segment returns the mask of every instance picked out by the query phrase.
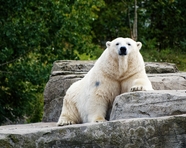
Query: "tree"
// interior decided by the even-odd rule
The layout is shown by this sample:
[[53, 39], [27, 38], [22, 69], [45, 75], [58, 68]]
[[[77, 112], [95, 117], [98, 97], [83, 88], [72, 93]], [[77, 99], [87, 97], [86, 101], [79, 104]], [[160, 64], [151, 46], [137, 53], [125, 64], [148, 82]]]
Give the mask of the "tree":
[[[35, 1], [37, 0], [29, 1], [19, 0], [15, 1], [11, 0], [2, 0], [0, 7], [0, 22], [1, 26], [0, 31], [0, 77], [0, 124], [6, 121], [12, 121], [19, 118], [23, 118], [26, 116], [30, 122], [35, 122], [41, 119], [42, 115], [41, 111], [43, 98], [41, 94], [43, 93], [44, 87], [48, 79], [52, 64], [55, 60], [62, 59], [78, 59], [77, 53], [89, 53], [91, 54], [94, 49], [99, 49], [99, 46], [92, 43], [91, 28], [91, 24], [97, 19], [98, 15], [96, 14], [100, 8], [104, 6], [104, 1], [84, 0], [78, 1], [70, 0], [60, 1], [62, 0]], [[35, 102], [40, 102], [40, 106]]]
[[113, 39], [119, 36], [126, 36], [130, 37], [130, 33], [128, 17], [127, 13], [128, 11], [128, 2], [124, 0], [123, 1], [117, 0], [105, 0], [105, 7], [100, 10], [98, 19], [93, 23], [93, 30], [94, 34], [93, 35], [94, 39], [93, 42], [102, 46], [105, 48], [105, 42]]
[[136, 42], [137, 40], [137, 6], [138, 8], [137, 4], [137, 0], [135, 0], [134, 9], [134, 17], [133, 28], [133, 32], [132, 37]]
[[93, 25], [94, 37], [94, 42], [103, 45], [107, 40], [111, 40], [119, 36], [128, 37], [134, 38], [136, 40], [137, 38], [145, 43], [146, 42], [153, 43], [149, 41], [152, 40], [155, 48], [160, 50], [168, 48], [184, 48], [186, 40], [185, 38], [186, 34], [186, 20], [185, 18], [186, 12], [184, 7], [186, 3], [185, 1], [173, 0], [152, 0], [154, 1], [146, 0], [135, 0], [129, 1], [123, 0], [121, 1], [105, 0], [106, 6], [105, 8], [101, 9], [100, 13], [98, 18]]
[[124, 0], [121, 1], [117, 0], [116, 1], [112, 0], [105, 0], [106, 5], [99, 13], [99, 17], [95, 22], [93, 25], [93, 30], [95, 34], [94, 38], [94, 42], [100, 44], [105, 47], [105, 44], [102, 43], [104, 43], [108, 40], [111, 40], [119, 36], [126, 37], [130, 37], [134, 39], [135, 40], [137, 40], [137, 0], [128, 1]]
[[146, 1], [141, 1], [139, 4], [141, 9], [140, 18], [141, 28], [139, 31], [140, 36], [144, 36], [147, 39], [151, 39], [155, 38], [156, 40], [157, 45], [156, 45], [159, 50], [165, 49], [169, 47], [172, 48], [178, 48], [175, 46], [179, 46], [180, 42], [184, 40], [186, 31], [184, 31], [184, 28], [186, 28], [186, 21], [184, 17], [182, 17], [186, 14], [183, 7], [186, 3], [185, 1], [173, 0], [164, 0], [154, 1], [144, 0]]

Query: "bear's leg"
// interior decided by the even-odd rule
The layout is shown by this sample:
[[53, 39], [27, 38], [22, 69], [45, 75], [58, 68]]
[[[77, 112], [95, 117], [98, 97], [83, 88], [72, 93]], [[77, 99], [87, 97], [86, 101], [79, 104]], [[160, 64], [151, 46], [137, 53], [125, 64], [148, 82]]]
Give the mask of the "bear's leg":
[[106, 121], [105, 117], [106, 117], [107, 106], [106, 104], [96, 103], [91, 105], [90, 105], [88, 109], [88, 122], [93, 122], [91, 123], [98, 122], [96, 123], [104, 122]]
[[153, 90], [151, 83], [146, 75], [147, 74], [142, 75], [143, 73], [140, 75], [140, 73], [136, 74], [138, 75], [134, 75], [134, 76], [129, 78], [129, 79], [122, 81], [121, 86], [122, 86], [121, 93], [127, 92], [140, 91], [144, 91]]
[[65, 98], [64, 97], [62, 111], [59, 119], [57, 125], [60, 126], [74, 124], [80, 123], [80, 117], [76, 106], [72, 101], [68, 100]]
[[138, 79], [136, 79], [133, 81], [133, 85], [130, 89], [130, 91], [133, 91], [131, 92], [136, 91], [142, 91], [153, 90], [152, 86], [149, 80], [148, 79], [140, 78]]

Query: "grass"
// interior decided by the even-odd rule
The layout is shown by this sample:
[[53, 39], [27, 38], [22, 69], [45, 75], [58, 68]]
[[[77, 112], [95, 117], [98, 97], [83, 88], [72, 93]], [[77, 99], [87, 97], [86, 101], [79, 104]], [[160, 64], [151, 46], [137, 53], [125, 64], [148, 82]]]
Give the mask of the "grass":
[[179, 70], [182, 71], [186, 71], [186, 52], [185, 52], [178, 50], [177, 51], [175, 50], [167, 49], [159, 51], [158, 50], [154, 50], [150, 49], [152, 50], [141, 50], [141, 53], [144, 59], [144, 61], [149, 62], [162, 62], [175, 63]]

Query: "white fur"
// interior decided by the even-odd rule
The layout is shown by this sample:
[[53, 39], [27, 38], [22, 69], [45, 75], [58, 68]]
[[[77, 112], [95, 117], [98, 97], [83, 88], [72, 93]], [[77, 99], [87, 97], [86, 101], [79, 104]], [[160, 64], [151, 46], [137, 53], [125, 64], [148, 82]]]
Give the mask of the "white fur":
[[[62, 113], [58, 121], [57, 125], [64, 125], [80, 123], [89, 122], [104, 122], [107, 110], [111, 107], [114, 100], [116, 96], [122, 93], [131, 91], [152, 90], [152, 86], [146, 74], [145, 69], [144, 62], [142, 57], [139, 51], [142, 46], [141, 42], [136, 42], [129, 38], [121, 38], [121, 37], [106, 43], [107, 48], [102, 54], [97, 61], [91, 70], [87, 73], [85, 77], [71, 85], [71, 86], [67, 91], [63, 101]], [[121, 47], [126, 47], [126, 55], [119, 55]]]

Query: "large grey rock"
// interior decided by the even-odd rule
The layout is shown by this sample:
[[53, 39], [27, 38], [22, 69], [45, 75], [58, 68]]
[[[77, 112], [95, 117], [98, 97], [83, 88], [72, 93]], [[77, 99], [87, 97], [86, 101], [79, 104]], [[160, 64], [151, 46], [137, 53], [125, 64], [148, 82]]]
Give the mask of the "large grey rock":
[[145, 64], [145, 68], [147, 73], [173, 73], [178, 72], [178, 70], [175, 64], [171, 63], [166, 63], [152, 62], [146, 62]]
[[186, 114], [183, 115], [171, 116], [155, 118], [144, 118], [126, 119], [96, 124], [85, 124], [73, 125], [62, 127], [56, 127], [55, 123], [40, 123], [20, 125], [10, 126], [0, 126], [0, 147], [3, 148], [84, 148], [124, 148], [186, 148]]
[[57, 60], [59, 61], [55, 61], [52, 68], [52, 72], [57, 71], [64, 71], [72, 73], [76, 73], [81, 72], [87, 73], [93, 66], [95, 62], [96, 61], [84, 61], [68, 60]]
[[117, 96], [113, 104], [112, 110], [110, 116], [110, 120], [126, 119], [135, 118], [143, 118], [158, 117], [176, 115], [182, 114], [186, 114], [186, 90], [180, 91], [169, 91], [166, 90], [162, 91], [155, 91], [139, 92], [120, 94], [122, 95]]
[[65, 95], [66, 91], [70, 86], [72, 83], [80, 79], [78, 76], [74, 75], [68, 75], [64, 76], [58, 76], [52, 77], [47, 83], [44, 92], [44, 108], [43, 117], [43, 121], [47, 122], [52, 121], [57, 121], [61, 112], [61, 110], [63, 102], [63, 98]]
[[[94, 64], [95, 61], [72, 61], [68, 60], [68, 61], [59, 60], [59, 61], [54, 62], [50, 78], [46, 85], [44, 92], [44, 108], [43, 121], [46, 122], [57, 121], [60, 115], [63, 102], [63, 98], [65, 94], [67, 89], [69, 88], [72, 83], [83, 78], [85, 74], [89, 71]], [[167, 73], [170, 72], [176, 72], [177, 70], [175, 64], [165, 63], [154, 63], [148, 62], [150, 63], [145, 63], [147, 72], [151, 73], [154, 72], [156, 73], [161, 72], [168, 72], [165, 74], [148, 74], [149, 78], [152, 83], [154, 89], [157, 90], [182, 90], [186, 89], [186, 73]]]
[[66, 92], [66, 91], [70, 86], [70, 85], [76, 81], [80, 80], [91, 68], [94, 64], [94, 61], [57, 61], [55, 62], [54, 62], [50, 78], [45, 87], [44, 94], [44, 107], [43, 120], [44, 122], [57, 121], [60, 115], [63, 102], [63, 98]]
[[[57, 71], [66, 71], [66, 73], [70, 72], [71, 73], [77, 73], [82, 72], [87, 73], [93, 66], [95, 62], [96, 61], [86, 61], [68, 60], [58, 60], [53, 63], [52, 72]], [[145, 68], [147, 73], [173, 73], [178, 72], [178, 69], [174, 63], [169, 63], [151, 62], [145, 62]]]
[[186, 72], [178, 72], [180, 73], [175, 73], [159, 74], [148, 74], [148, 76], [153, 86], [154, 90], [186, 90]]

